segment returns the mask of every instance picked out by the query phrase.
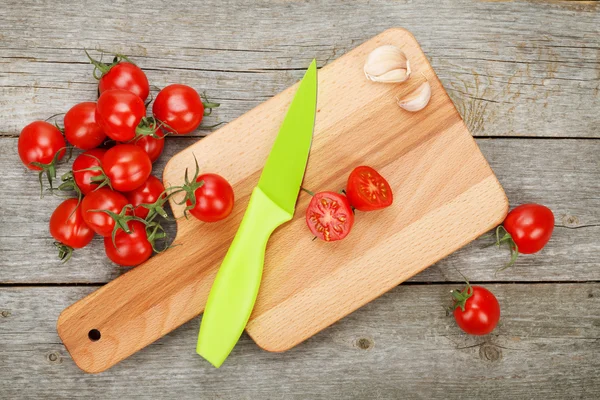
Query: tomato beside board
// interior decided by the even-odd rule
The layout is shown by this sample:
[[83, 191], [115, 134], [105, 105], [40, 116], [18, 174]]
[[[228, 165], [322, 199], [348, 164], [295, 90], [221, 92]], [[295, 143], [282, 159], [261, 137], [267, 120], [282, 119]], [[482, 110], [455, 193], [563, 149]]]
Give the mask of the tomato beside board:
[[359, 166], [352, 171], [349, 176], [346, 189], [346, 194], [351, 205], [356, 209], [360, 211], [372, 211], [382, 209], [390, 206], [393, 202], [393, 194], [389, 184], [377, 171], [370, 167], [366, 166]]
[[329, 242], [344, 239], [351, 231], [354, 221], [354, 215], [347, 197], [339, 193], [325, 191], [314, 194], [310, 202], [306, 212], [306, 222], [313, 235], [322, 240]]
[[495, 296], [488, 290], [480, 286], [475, 286], [467, 285], [461, 292], [453, 291], [452, 293], [455, 301], [453, 314], [457, 324], [464, 332], [473, 335], [485, 335], [491, 333], [497, 325], [500, 317], [500, 306]]
[[548, 207], [538, 204], [523, 204], [510, 211], [503, 223], [504, 228], [510, 235], [513, 242], [517, 245], [517, 249], [519, 253], [530, 254], [540, 251], [548, 242], [552, 235], [555, 221], [553, 213]]
[[165, 144], [164, 135], [160, 129], [157, 129], [155, 134], [159, 137], [154, 137], [149, 135], [145, 135], [134, 139], [131, 143], [139, 147], [145, 151], [148, 155], [152, 163], [153, 163], [159, 158], [163, 151]]
[[94, 232], [84, 221], [78, 199], [72, 198], [64, 201], [57, 207], [50, 217], [49, 226], [49, 231], [52, 236], [59, 244], [60, 253], [59, 257], [65, 261], [71, 256], [73, 249], [78, 249], [87, 246], [93, 238]]
[[110, 236], [104, 238], [104, 245], [106, 254], [111, 261], [123, 266], [136, 266], [144, 262], [152, 255], [153, 251], [152, 244], [149, 242], [146, 230], [146, 226], [141, 222], [137, 221], [129, 221], [128, 224], [130, 234], [120, 229], [116, 232], [114, 244]]
[[108, 150], [103, 157], [102, 162], [102, 166], [105, 174], [109, 181], [112, 188], [121, 192], [128, 192], [136, 189], [144, 183], [150, 175], [152, 170], [152, 163], [147, 153], [139, 147], [132, 144], [119, 144]]
[[58, 152], [58, 160], [62, 159], [65, 153], [66, 143], [62, 134], [56, 126], [44, 121], [34, 121], [23, 128], [18, 140], [18, 152], [21, 160], [26, 167], [30, 169], [39, 171], [43, 169], [43, 165], [51, 164]]
[[194, 89], [186, 85], [174, 84], [166, 87], [159, 92], [154, 102], [152, 111], [155, 118], [165, 124], [163, 130], [177, 134], [186, 134], [195, 130], [200, 124], [204, 115], [204, 106], [198, 92]]
[[136, 217], [145, 218], [149, 215], [149, 209], [139, 205], [144, 204], [153, 204], [162, 196], [165, 189], [161, 181], [157, 178], [151, 175], [141, 186], [132, 191], [125, 193], [125, 195], [130, 203], [134, 208], [133, 212]]
[[96, 103], [92, 102], [83, 102], [74, 106], [65, 114], [64, 121], [64, 131], [66, 139], [74, 146], [83, 150], [87, 150], [95, 148], [102, 144], [107, 137], [96, 120]]
[[119, 193], [104, 187], [91, 192], [83, 198], [81, 205], [81, 210], [84, 221], [91, 229], [100, 235], [106, 237], [111, 235], [115, 226], [115, 221], [110, 215], [100, 210], [107, 210], [119, 214], [128, 203], [126, 197]]
[[103, 175], [100, 170], [90, 170], [90, 168], [99, 167], [101, 166], [101, 161], [107, 150], [97, 148], [86, 151], [78, 156], [73, 163], [72, 169], [75, 182], [83, 194], [86, 195], [97, 188], [99, 187], [99, 182], [92, 181], [92, 178]]

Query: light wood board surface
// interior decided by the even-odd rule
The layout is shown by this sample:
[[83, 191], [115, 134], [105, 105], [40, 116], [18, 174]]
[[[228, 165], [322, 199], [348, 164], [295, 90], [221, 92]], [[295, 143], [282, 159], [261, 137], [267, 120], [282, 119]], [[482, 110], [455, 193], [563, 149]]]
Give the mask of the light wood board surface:
[[[344, 189], [348, 172], [358, 165], [370, 165], [388, 179], [394, 193], [394, 204], [383, 211], [357, 214], [357, 221], [349, 237], [337, 243], [315, 242], [306, 227], [304, 214], [311, 197], [305, 193], [300, 194], [294, 219], [278, 229], [269, 240], [259, 295], [246, 329], [259, 346], [268, 351], [286, 351], [481, 235], [503, 221], [509, 201], [413, 36], [404, 29], [389, 29], [319, 71], [317, 114], [310, 156], [303, 185], [314, 191]], [[237, 201], [231, 217], [219, 223], [207, 224], [191, 219], [182, 219], [184, 205], [177, 205], [177, 196], [170, 201], [177, 223], [176, 247], [157, 256], [65, 310], [57, 324], [59, 334], [76, 363], [86, 372], [101, 372], [202, 312], [214, 277], [237, 229], [295, 90], [292, 87], [171, 158], [164, 171], [164, 185], [182, 185], [185, 169], [194, 167], [194, 154], [199, 154], [200, 171], [222, 174], [233, 185]], [[363, 67], [367, 54], [385, 43], [401, 47], [410, 61], [413, 77], [403, 85], [389, 85], [370, 82], [364, 76]], [[418, 113], [409, 113], [397, 107], [395, 97], [407, 96], [426, 79], [431, 83], [432, 96], [428, 106]], [[101, 340], [91, 340], [87, 334], [93, 330], [101, 332]]]
[[[600, 385], [595, 364], [600, 325], [594, 324], [588, 336], [578, 336], [572, 327], [595, 311], [585, 297], [586, 281], [599, 281], [600, 173], [598, 115], [600, 64], [600, 1], [343, 1], [184, 1], [166, 4], [158, 1], [94, 2], [7, 0], [0, 8], [0, 103], [2, 107], [0, 158], [2, 188], [20, 188], [0, 191], [0, 391], [10, 398], [114, 398], [151, 396], [155, 398], [383, 398], [527, 398], [532, 399], [599, 398]], [[557, 218], [552, 244], [538, 254], [521, 258], [516, 268], [495, 276], [495, 269], [505, 261], [505, 252], [482, 248], [483, 238], [462, 249], [298, 347], [281, 355], [262, 352], [247, 336], [226, 370], [214, 371], [193, 353], [199, 320], [195, 320], [102, 375], [85, 375], [75, 366], [56, 335], [55, 320], [62, 309], [125, 271], [106, 260], [100, 239], [74, 256], [74, 263], [63, 265], [58, 262], [47, 229], [49, 214], [61, 200], [54, 198], [39, 199], [35, 178], [21, 166], [15, 154], [17, 134], [26, 123], [66, 110], [75, 103], [94, 99], [95, 85], [82, 48], [104, 48], [132, 55], [157, 87], [178, 81], [192, 85], [224, 104], [206, 122], [229, 122], [297, 81], [312, 56], [323, 66], [379, 32], [393, 26], [404, 26], [414, 33], [506, 191], [512, 205], [534, 200], [550, 206]], [[497, 334], [479, 342], [462, 334], [452, 321], [440, 317], [441, 326], [426, 316], [437, 313], [450, 287], [440, 283], [461, 281], [457, 268], [501, 297], [504, 318], [514, 319]], [[169, 137], [164, 158], [154, 167], [159, 177], [167, 157], [188, 146], [193, 139]], [[522, 339], [517, 350], [501, 349], [496, 362], [483, 360], [480, 342], [515, 348], [516, 338]], [[409, 323], [403, 325], [395, 315], [402, 310], [413, 310]], [[363, 352], [356, 344], [361, 339], [373, 339], [374, 346]], [[411, 296], [405, 299], [392, 294], [406, 290]], [[22, 293], [15, 302], [14, 291]]]

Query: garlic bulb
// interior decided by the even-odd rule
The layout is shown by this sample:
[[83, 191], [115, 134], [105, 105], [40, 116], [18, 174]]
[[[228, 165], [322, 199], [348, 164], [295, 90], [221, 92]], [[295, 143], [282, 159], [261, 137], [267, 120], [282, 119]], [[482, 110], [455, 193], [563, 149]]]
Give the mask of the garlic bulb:
[[415, 90], [411, 93], [405, 97], [401, 99], [397, 99], [397, 102], [400, 107], [408, 111], [415, 112], [420, 110], [424, 108], [429, 103], [431, 95], [431, 88], [429, 82], [425, 81]]
[[366, 78], [372, 81], [377, 82], [397, 83], [406, 81], [410, 75], [410, 67], [409, 62], [404, 52], [397, 47], [392, 45], [385, 45], [377, 48], [370, 53], [367, 58], [364, 67], [364, 71]]

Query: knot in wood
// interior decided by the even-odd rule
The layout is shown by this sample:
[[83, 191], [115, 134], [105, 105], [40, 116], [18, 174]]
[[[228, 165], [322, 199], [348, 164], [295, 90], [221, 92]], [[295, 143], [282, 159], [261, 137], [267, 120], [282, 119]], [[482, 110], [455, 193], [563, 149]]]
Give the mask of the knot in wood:
[[50, 352], [46, 357], [49, 362], [53, 364], [58, 364], [62, 363], [62, 357], [58, 351], [53, 351], [55, 352]]
[[481, 359], [487, 361], [495, 362], [499, 360], [501, 357], [501, 349], [491, 344], [485, 344], [480, 347], [480, 349], [479, 354]]
[[577, 216], [567, 214], [562, 217], [562, 221], [565, 226], [570, 227], [578, 226], [580, 223], [580, 222]]
[[374, 345], [374, 341], [370, 338], [359, 338], [356, 342], [356, 347], [363, 350], [367, 350], [371, 349]]
[[11, 312], [7, 310], [2, 310], [0, 314], [3, 318], [6, 318], [11, 316]]

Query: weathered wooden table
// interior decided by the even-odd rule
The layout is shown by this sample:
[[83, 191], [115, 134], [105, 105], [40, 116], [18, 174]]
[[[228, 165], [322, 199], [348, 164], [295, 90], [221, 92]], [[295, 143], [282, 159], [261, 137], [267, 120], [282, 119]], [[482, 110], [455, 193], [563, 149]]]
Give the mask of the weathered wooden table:
[[[181, 2], [145, 1], [92, 2], [5, 0], [0, 9], [0, 188], [0, 398], [133, 398], [404, 398], [600, 398], [600, 30], [600, 2], [406, 1], [190, 1]], [[77, 102], [95, 99], [96, 85], [82, 48], [102, 48], [130, 55], [142, 66], [155, 86], [181, 82], [203, 90], [222, 105], [205, 123], [228, 122], [295, 82], [314, 56], [321, 67], [375, 34], [400, 25], [414, 32], [507, 192], [511, 205], [534, 201], [548, 205], [557, 216], [554, 236], [546, 249], [537, 255], [520, 257], [516, 267], [495, 275], [507, 252], [480, 248], [484, 240], [478, 240], [287, 353], [273, 354], [262, 351], [245, 335], [225, 365], [216, 371], [194, 353], [198, 320], [191, 322], [100, 376], [85, 375], [75, 366], [56, 334], [55, 325], [59, 311], [125, 271], [107, 261], [99, 238], [65, 265], [57, 261], [47, 226], [50, 214], [60, 200], [49, 196], [39, 200], [35, 175], [25, 170], [16, 153], [17, 137], [24, 124], [65, 111]], [[463, 334], [445, 313], [450, 288], [460, 287], [462, 279], [457, 270], [494, 291], [502, 306], [502, 317], [497, 330], [483, 338]], [[169, 138], [158, 172], [170, 156], [199, 138]]]

